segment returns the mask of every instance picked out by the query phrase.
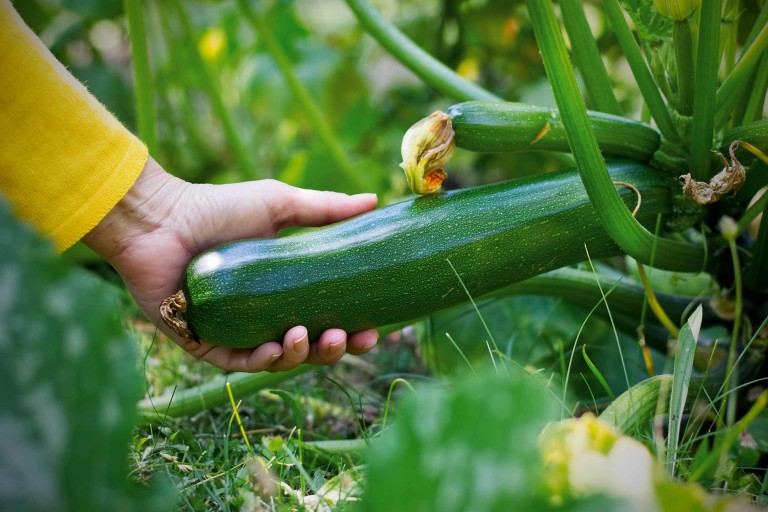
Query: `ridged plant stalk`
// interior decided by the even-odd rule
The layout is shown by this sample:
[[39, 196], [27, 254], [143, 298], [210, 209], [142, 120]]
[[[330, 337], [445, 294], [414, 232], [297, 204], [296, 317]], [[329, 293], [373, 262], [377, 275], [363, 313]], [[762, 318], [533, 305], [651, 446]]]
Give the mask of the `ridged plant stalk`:
[[442, 94], [459, 101], [480, 100], [502, 100], [498, 96], [465, 79], [422, 49], [390, 22], [385, 19], [379, 11], [375, 9], [368, 0], [345, 0], [347, 4], [367, 33], [373, 37], [390, 53], [399, 61], [417, 75], [428, 85]]
[[622, 10], [617, 0], [604, 0], [603, 4], [606, 15], [613, 29], [639, 88], [646, 105], [663, 136], [671, 142], [678, 142], [680, 139], [668, 110], [643, 56], [640, 48], [625, 18]]
[[677, 83], [678, 87], [677, 96], [677, 108], [680, 114], [686, 116], [690, 116], [693, 112], [693, 92], [694, 58], [691, 19], [686, 19], [673, 21], [673, 42], [674, 46], [677, 71]]
[[617, 115], [624, 114], [614, 94], [612, 85], [585, 15], [582, 2], [575, 0], [561, 0], [559, 4], [563, 21], [571, 43], [574, 59], [583, 80], [594, 110]]
[[238, 167], [247, 179], [257, 179], [261, 177], [235, 126], [233, 118], [222, 97], [217, 77], [199, 52], [198, 46], [199, 36], [190, 19], [184, 3], [179, 0], [168, 0], [167, 5], [169, 5], [178, 18], [183, 32], [182, 36], [185, 44], [189, 46], [189, 54], [199, 78], [204, 91], [216, 116], [221, 124], [228, 147], [233, 152]]
[[154, 102], [154, 92], [153, 83], [147, 48], [146, 36], [142, 6], [142, 0], [124, 0], [124, 6], [129, 28], [131, 47], [136, 106], [137, 124], [139, 138], [145, 143], [150, 155], [157, 155], [158, 149], [158, 141], [156, 127], [156, 112]]
[[[704, 268], [705, 254], [701, 247], [656, 237], [637, 222], [620, 198], [610, 177], [595, 136], [591, 128], [585, 105], [576, 81], [551, 1], [539, 0], [528, 0], [527, 4], [542, 57], [578, 168], [585, 189], [607, 232], [622, 250], [639, 261], [664, 269], [684, 271], [698, 271]], [[653, 261], [651, 257], [655, 250]]]
[[315, 100], [296, 74], [288, 57], [263, 16], [251, 7], [248, 0], [237, 0], [240, 9], [264, 45], [281, 72], [288, 87], [302, 108], [314, 130], [344, 176], [346, 181], [354, 192], [361, 192], [369, 188], [361, 176], [364, 175], [355, 169], [349, 159], [346, 152], [336, 136], [326, 117]]
[[693, 116], [691, 132], [690, 163], [690, 170], [693, 177], [700, 181], [709, 181], [712, 175], [711, 166], [713, 136], [716, 106], [716, 95], [718, 80], [718, 69], [720, 58], [719, 38], [720, 34], [720, 18], [722, 2], [718, 0], [703, 1], [701, 7], [696, 69], [696, 74], [694, 78], [694, 95]]

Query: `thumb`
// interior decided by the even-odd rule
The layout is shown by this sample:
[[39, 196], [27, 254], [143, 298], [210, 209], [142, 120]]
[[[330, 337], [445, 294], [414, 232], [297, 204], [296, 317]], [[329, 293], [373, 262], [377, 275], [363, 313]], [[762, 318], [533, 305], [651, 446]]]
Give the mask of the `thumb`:
[[320, 191], [299, 188], [275, 181], [266, 185], [272, 191], [263, 197], [275, 230], [293, 226], [321, 226], [349, 218], [374, 209], [377, 203], [377, 195], [370, 193], [351, 195], [336, 192]]

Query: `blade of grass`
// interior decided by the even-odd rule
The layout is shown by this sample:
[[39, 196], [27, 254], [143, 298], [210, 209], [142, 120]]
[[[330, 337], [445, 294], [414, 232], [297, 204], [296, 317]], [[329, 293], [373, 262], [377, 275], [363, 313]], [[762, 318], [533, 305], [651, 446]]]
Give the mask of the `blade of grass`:
[[721, 442], [713, 448], [703, 463], [689, 476], [688, 480], [691, 484], [699, 481], [709, 468], [716, 464], [722, 465], [722, 460], [726, 457], [731, 446], [761, 412], [765, 409], [768, 404], [768, 391], [764, 391], [759, 397], [747, 413], [731, 428], [727, 430]]
[[156, 127], [156, 113], [154, 103], [154, 93], [151, 69], [148, 56], [142, 4], [142, 0], [124, 0], [124, 7], [128, 21], [136, 101], [137, 124], [139, 137], [147, 146], [150, 155], [157, 155], [158, 149], [158, 143]]
[[468, 289], [466, 287], [461, 277], [450, 260], [446, 258], [446, 261], [456, 276], [466, 295], [471, 303], [481, 322], [490, 340], [494, 350], [498, 353], [501, 353], [496, 342], [494, 337], [485, 321]]
[[[730, 397], [733, 375], [735, 368], [737, 347], [741, 336], [741, 325], [743, 310], [743, 291], [741, 267], [738, 248], [736, 242], [736, 224], [730, 219], [723, 218], [720, 223], [721, 232], [728, 242], [731, 255], [734, 278], [734, 292], [735, 298], [734, 319], [731, 331], [731, 338], [728, 355], [725, 380], [723, 384], [723, 397], [720, 408], [721, 418], [727, 410], [726, 424], [730, 429], [735, 419], [735, 409], [728, 406], [729, 401], [735, 401], [735, 397]], [[726, 224], [733, 224], [733, 228], [728, 228]]]
[[[214, 112], [220, 123], [228, 146], [234, 154], [237, 165], [245, 178], [253, 180], [261, 177], [248, 152], [236, 128], [232, 115], [223, 100], [217, 78], [208, 64], [203, 58], [198, 49], [199, 36], [190, 18], [184, 3], [179, 0], [170, 0], [165, 4], [170, 6], [180, 22], [184, 44], [188, 48], [189, 55], [197, 73], [202, 86]], [[163, 3], [159, 3], [161, 8]]]
[[693, 115], [691, 131], [690, 166], [692, 175], [696, 180], [708, 182], [712, 176], [711, 167], [711, 151], [714, 127], [716, 106], [716, 95], [718, 80], [718, 71], [720, 59], [720, 49], [719, 45], [721, 1], [711, 0], [702, 2], [701, 8], [696, 67], [694, 82], [694, 93]]
[[542, 0], [528, 0], [527, 4], [542, 57], [577, 165], [581, 178], [591, 202], [607, 232], [622, 250], [645, 263], [649, 263], [655, 249], [654, 265], [663, 269], [697, 271], [703, 269], [705, 262], [705, 253], [701, 247], [656, 237], [635, 220], [617, 192], [608, 172], [594, 133], [591, 129], [585, 106], [568, 56], [559, 26], [556, 20], [552, 3]]
[[385, 19], [371, 4], [368, 0], [345, 0], [347, 4], [365, 30], [399, 61], [417, 75], [428, 85], [444, 95], [461, 101], [478, 100], [492, 100], [501, 101], [500, 97], [465, 79], [433, 57], [417, 45], [396, 27]]
[[467, 357], [452, 337], [449, 333], [445, 333], [445, 335], [459, 354], [474, 375], [476, 375], [476, 372], [473, 366]]
[[669, 406], [669, 430], [666, 448], [666, 464], [667, 472], [670, 478], [674, 477], [679, 454], [680, 431], [693, 369], [693, 361], [702, 321], [702, 309], [699, 305], [680, 331], [676, 346], [672, 383], [672, 388]]
[[646, 105], [664, 137], [669, 141], [676, 142], [680, 140], [666, 105], [653, 78], [639, 46], [625, 18], [622, 10], [617, 0], [604, 0], [603, 4], [606, 15], [614, 31], [637, 83]]
[[590, 370], [596, 378], [607, 394], [610, 399], [613, 400], [616, 398], [614, 393], [610, 387], [606, 380], [602, 374], [597, 368], [588, 356], [586, 352], [586, 345], [582, 345], [582, 355], [584, 359]]
[[575, 0], [561, 0], [559, 4], [563, 21], [570, 40], [576, 65], [582, 77], [594, 110], [621, 116], [623, 112], [614, 94], [612, 85], [583, 10], [583, 3]]
[[238, 5], [255, 32], [261, 39], [270, 55], [280, 70], [287, 85], [302, 108], [313, 128], [345, 177], [351, 188], [354, 192], [361, 192], [369, 188], [362, 178], [363, 174], [355, 169], [329, 123], [315, 100], [296, 74], [288, 57], [264, 17], [256, 10], [251, 7], [248, 0], [237, 0]]

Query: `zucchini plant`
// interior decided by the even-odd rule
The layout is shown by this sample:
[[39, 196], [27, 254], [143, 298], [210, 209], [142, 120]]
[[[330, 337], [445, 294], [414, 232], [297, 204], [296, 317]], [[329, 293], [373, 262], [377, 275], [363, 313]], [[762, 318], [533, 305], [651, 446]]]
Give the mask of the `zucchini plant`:
[[[418, 47], [365, 0], [345, 0], [365, 30], [430, 87], [457, 102], [423, 119], [405, 133], [401, 149], [407, 184], [418, 197], [325, 229], [274, 240], [242, 241], [209, 250], [190, 263], [181, 291], [164, 304], [164, 319], [182, 335], [232, 346], [247, 346], [274, 339], [297, 322], [307, 323], [312, 336], [333, 325], [352, 331], [379, 325], [412, 321], [508, 286], [508, 292], [531, 293], [544, 273], [588, 259], [625, 254], [636, 262], [646, 301], [654, 316], [647, 321], [664, 327], [657, 348], [678, 337], [684, 313], [671, 320], [664, 309], [685, 297], [659, 301], [644, 267], [712, 275], [717, 285], [708, 320], [729, 330], [727, 349], [711, 350], [703, 365], [710, 382], [697, 375], [691, 382], [714, 391], [720, 423], [731, 427], [737, 420], [736, 377], [746, 375], [742, 352], [761, 346], [768, 288], [768, 230], [754, 221], [768, 206], [759, 190], [766, 185], [766, 122], [762, 112], [767, 86], [768, 8], [764, 4], [741, 45], [718, 43], [725, 2], [632, 2], [604, 1], [604, 13], [625, 56], [643, 100], [643, 119], [632, 119], [618, 101], [579, 2], [560, 1], [562, 25], [550, 0], [527, 0], [527, 11], [554, 97], [555, 107], [509, 102], [462, 77]], [[454, 151], [489, 153], [530, 151], [570, 153], [576, 169], [463, 190], [441, 191]], [[583, 297], [583, 277], [562, 271], [557, 276], [559, 296]], [[687, 388], [693, 356], [677, 364], [672, 387]], [[676, 418], [687, 404], [679, 391], [673, 394]], [[648, 400], [660, 397], [659, 386], [644, 384]], [[571, 54], [583, 79], [584, 90], [577, 84]], [[667, 462], [672, 474], [680, 468], [674, 455]], [[625, 7], [633, 22], [638, 39], [625, 18]], [[747, 370], [760, 369], [752, 354]], [[563, 40], [563, 28], [569, 34], [571, 53]], [[654, 374], [650, 356], [646, 358], [649, 373]], [[710, 287], [697, 294], [713, 294]], [[685, 387], [674, 379], [685, 377]]]

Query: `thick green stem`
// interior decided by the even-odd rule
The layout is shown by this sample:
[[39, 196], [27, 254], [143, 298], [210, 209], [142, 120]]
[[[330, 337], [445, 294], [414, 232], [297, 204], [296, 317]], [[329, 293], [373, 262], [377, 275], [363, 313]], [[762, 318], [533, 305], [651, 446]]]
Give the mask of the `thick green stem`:
[[217, 78], [206, 61], [202, 57], [198, 49], [199, 38], [186, 10], [184, 3], [179, 0], [168, 0], [170, 4], [178, 17], [182, 28], [184, 42], [189, 48], [189, 54], [199, 76], [201, 84], [222, 127], [227, 144], [234, 154], [238, 167], [247, 179], [258, 179], [260, 176], [236, 128], [232, 116], [224, 102], [220, 92]]
[[582, 77], [594, 110], [621, 116], [623, 113], [614, 94], [612, 85], [585, 15], [582, 2], [574, 0], [561, 0], [559, 4], [561, 8], [562, 19], [570, 38], [574, 59]]
[[133, 72], [135, 88], [137, 123], [139, 137], [147, 146], [150, 155], [157, 155], [158, 149], [158, 143], [156, 127], [156, 113], [154, 103], [154, 95], [151, 70], [148, 55], [142, 8], [142, 0], [124, 0], [124, 6], [128, 22], [132, 56]]
[[225, 404], [229, 401], [226, 385], [229, 381], [233, 395], [240, 397], [255, 393], [260, 390], [274, 387], [287, 380], [316, 369], [309, 365], [302, 365], [292, 370], [283, 372], [235, 373], [220, 377], [195, 387], [172, 393], [168, 393], [161, 396], [145, 399], [139, 402], [138, 407], [140, 424], [145, 425], [162, 422], [166, 419], [192, 415], [211, 408]]
[[677, 70], [677, 79], [678, 91], [677, 104], [678, 110], [682, 115], [689, 116], [693, 113], [693, 87], [694, 65], [693, 47], [691, 27], [691, 19], [686, 19], [679, 21], [674, 21], [673, 26], [673, 36]]
[[739, 98], [744, 92], [748, 85], [751, 89], [754, 85], [750, 77], [762, 54], [768, 46], [768, 24], [762, 29], [748, 49], [744, 52], [736, 65], [716, 92], [716, 113], [719, 127], [727, 121], [728, 115]]
[[691, 140], [690, 161], [691, 173], [694, 178], [700, 181], [709, 181], [712, 175], [711, 168], [712, 149], [715, 109], [715, 97], [718, 80], [718, 67], [720, 59], [719, 44], [721, 1], [710, 0], [702, 2], [699, 33], [696, 72], [694, 79], [694, 101]]
[[368, 188], [362, 177], [362, 173], [356, 170], [349, 160], [345, 151], [323, 113], [315, 100], [297, 76], [289, 59], [263, 16], [250, 6], [248, 0], [238, 0], [238, 5], [251, 25], [266, 47], [270, 55], [280, 70], [286, 83], [307, 116], [315, 131], [341, 171], [353, 192], [361, 192]]
[[416, 74], [427, 84], [442, 94], [460, 101], [477, 100], [501, 100], [498, 96], [465, 79], [427, 53], [382, 16], [367, 0], [345, 0], [347, 4], [366, 31], [373, 37], [398, 60]]
[[[656, 237], [637, 222], [617, 193], [600, 150], [586, 111], [555, 15], [552, 2], [544, 0], [528, 0], [527, 4], [542, 57], [578, 168], [583, 183], [591, 202], [607, 232], [622, 250], [644, 263], [666, 269], [696, 271], [701, 270], [705, 263], [705, 253], [701, 247], [681, 243], [667, 239]], [[650, 259], [655, 250], [655, 258]]]
[[639, 47], [627, 23], [622, 10], [617, 0], [605, 0], [603, 3], [607, 17], [611, 24], [651, 115], [656, 122], [663, 136], [670, 141], [677, 143], [680, 139], [665, 103], [650, 72]]

